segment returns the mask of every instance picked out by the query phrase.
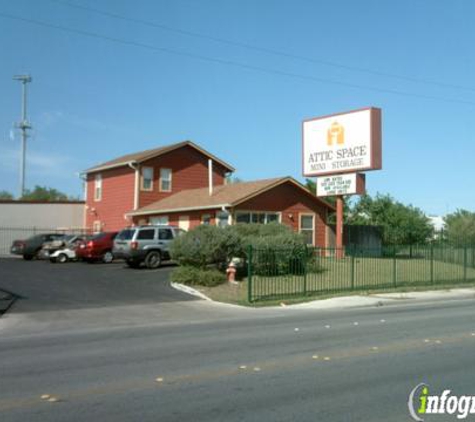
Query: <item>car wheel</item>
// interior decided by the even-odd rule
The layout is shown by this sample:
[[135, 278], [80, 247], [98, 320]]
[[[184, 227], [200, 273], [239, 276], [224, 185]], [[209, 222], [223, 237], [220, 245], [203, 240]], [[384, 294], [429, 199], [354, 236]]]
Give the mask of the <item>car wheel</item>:
[[106, 263], [111, 263], [113, 261], [114, 257], [111, 251], [106, 251], [103, 256], [102, 259], [103, 262]]
[[147, 254], [147, 255], [145, 259], [145, 264], [147, 268], [151, 269], [155, 269], [160, 267], [162, 259], [161, 254], [159, 251], [152, 251]]
[[23, 257], [23, 259], [28, 261], [32, 260], [34, 256], [30, 254], [24, 254]]
[[66, 254], [62, 253], [57, 256], [56, 261], [59, 263], [66, 263], [68, 260], [68, 258]]
[[128, 267], [136, 269], [140, 267], [140, 263], [136, 261], [131, 260], [127, 260], [126, 263]]

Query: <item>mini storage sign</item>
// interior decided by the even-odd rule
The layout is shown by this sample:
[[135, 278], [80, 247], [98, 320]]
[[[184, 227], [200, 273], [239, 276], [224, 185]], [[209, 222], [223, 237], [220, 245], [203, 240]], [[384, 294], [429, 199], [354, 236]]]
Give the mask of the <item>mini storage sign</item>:
[[329, 176], [325, 176], [317, 178], [317, 190], [316, 192], [318, 197], [341, 195], [363, 194], [365, 190], [365, 178], [363, 174], [344, 174], [346, 175]]
[[318, 176], [381, 169], [381, 110], [377, 108], [367, 108], [323, 117], [310, 119], [303, 122], [303, 176]]

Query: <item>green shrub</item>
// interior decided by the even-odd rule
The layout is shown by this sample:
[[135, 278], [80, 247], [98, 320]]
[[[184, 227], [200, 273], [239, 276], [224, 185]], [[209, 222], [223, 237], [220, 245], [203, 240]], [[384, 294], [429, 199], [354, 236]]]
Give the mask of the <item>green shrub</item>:
[[172, 272], [171, 277], [172, 282], [188, 285], [198, 285], [211, 287], [216, 286], [225, 282], [227, 277], [221, 272], [215, 269], [205, 269], [199, 268], [192, 266], [187, 265], [178, 267]]
[[211, 265], [218, 269], [224, 270], [232, 258], [244, 258], [244, 267], [238, 272], [241, 276], [245, 267], [249, 245], [253, 246], [255, 252], [253, 261], [255, 274], [264, 275], [297, 274], [303, 274], [307, 263], [309, 250], [305, 244], [303, 236], [284, 225], [277, 223], [269, 224], [239, 224], [223, 228], [205, 225], [196, 227], [173, 241], [170, 248], [171, 257], [181, 265], [190, 266], [207, 270]]
[[176, 260], [180, 265], [188, 265], [204, 269], [212, 265], [218, 268], [224, 268], [232, 257], [241, 250], [240, 241], [239, 237], [233, 232], [219, 227], [206, 225], [201, 225], [190, 231], [175, 239], [170, 246], [170, 252], [172, 259]]

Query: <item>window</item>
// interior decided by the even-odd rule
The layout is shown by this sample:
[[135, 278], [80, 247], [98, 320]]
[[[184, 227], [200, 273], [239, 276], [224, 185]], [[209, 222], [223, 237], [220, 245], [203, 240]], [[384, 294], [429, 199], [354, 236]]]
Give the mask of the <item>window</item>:
[[312, 245], [314, 244], [314, 215], [308, 214], [301, 214], [300, 217], [300, 231], [304, 236], [305, 240], [307, 244]]
[[94, 190], [94, 200], [96, 201], [100, 201], [102, 197], [102, 178], [101, 174], [97, 174], [95, 175]]
[[201, 217], [201, 224], [206, 225], [211, 225], [211, 214], [203, 214]]
[[94, 221], [93, 224], [93, 232], [95, 233], [99, 233], [103, 230], [100, 229], [102, 229], [102, 225], [100, 221]]
[[226, 211], [221, 211], [217, 213], [216, 218], [217, 216], [217, 221], [216, 225], [219, 227], [224, 227], [229, 225], [229, 218], [230, 214]]
[[137, 240], [153, 240], [155, 236], [155, 229], [143, 229], [145, 230], [140, 230], [137, 236]]
[[236, 223], [254, 223], [267, 224], [273, 222], [280, 222], [280, 217], [279, 213], [263, 212], [246, 212], [240, 211], [236, 213]]
[[142, 190], [147, 191], [152, 191], [153, 189], [153, 181], [154, 169], [151, 167], [143, 167], [142, 169], [141, 188]]
[[135, 230], [131, 229], [124, 229], [116, 236], [116, 240], [130, 240], [132, 239], [135, 232]]
[[171, 230], [172, 229], [159, 229], [159, 240], [172, 240], [173, 238], [173, 234]]
[[169, 224], [169, 220], [168, 216], [159, 216], [157, 217], [150, 217], [149, 219], [149, 223], [153, 225], [167, 225]]
[[164, 168], [160, 168], [160, 191], [165, 192], [170, 192], [172, 189], [172, 173], [171, 169]]

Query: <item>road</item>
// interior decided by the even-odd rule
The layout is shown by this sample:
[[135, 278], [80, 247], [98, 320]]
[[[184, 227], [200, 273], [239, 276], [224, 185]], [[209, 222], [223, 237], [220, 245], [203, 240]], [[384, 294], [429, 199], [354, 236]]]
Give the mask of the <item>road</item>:
[[[19, 421], [154, 421], [410, 421], [407, 404], [410, 391], [421, 382], [429, 384], [432, 391], [452, 390], [455, 394], [475, 395], [475, 330], [474, 299], [445, 302], [405, 304], [354, 309], [317, 310], [280, 308], [251, 310], [217, 306], [203, 301], [180, 301], [161, 305], [167, 307], [152, 314], [147, 304], [140, 305], [146, 318], [138, 319], [137, 308], [130, 322], [123, 316], [120, 322], [111, 320], [90, 324], [77, 317], [92, 310], [81, 310], [82, 314], [63, 313], [66, 322], [34, 324], [33, 318], [12, 314], [3, 319], [0, 343], [1, 380], [0, 411], [2, 422]], [[427, 416], [425, 420], [456, 420], [455, 416]], [[54, 400], [41, 399], [41, 395], [48, 395]]]

